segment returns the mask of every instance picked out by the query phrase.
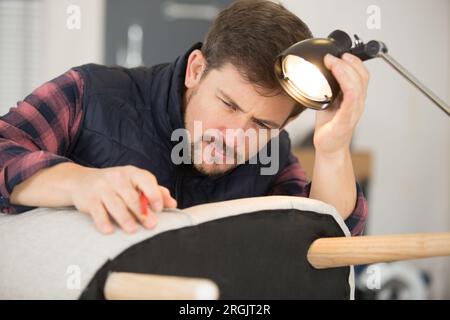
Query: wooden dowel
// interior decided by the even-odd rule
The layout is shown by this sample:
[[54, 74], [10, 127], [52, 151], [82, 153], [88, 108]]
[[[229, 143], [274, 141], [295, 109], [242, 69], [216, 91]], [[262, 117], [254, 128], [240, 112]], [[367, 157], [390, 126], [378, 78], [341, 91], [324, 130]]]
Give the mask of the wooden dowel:
[[218, 299], [219, 293], [217, 285], [212, 281], [208, 279], [180, 277], [172, 276], [143, 274], [133, 273], [119, 273], [113, 272], [108, 277], [104, 289], [105, 298], [109, 300], [194, 300], [209, 300]]
[[307, 259], [313, 267], [320, 269], [363, 264], [423, 258], [450, 255], [450, 233], [425, 233], [421, 234], [412, 234], [394, 235], [372, 236], [345, 237], [333, 238], [322, 238], [313, 242], [308, 252]]

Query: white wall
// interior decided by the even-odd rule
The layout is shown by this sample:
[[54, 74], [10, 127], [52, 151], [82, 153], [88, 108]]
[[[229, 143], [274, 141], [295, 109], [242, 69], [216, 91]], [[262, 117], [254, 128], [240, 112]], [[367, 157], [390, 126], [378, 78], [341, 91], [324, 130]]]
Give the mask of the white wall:
[[[44, 82], [59, 75], [72, 67], [90, 62], [99, 63], [103, 63], [104, 29], [104, 10], [105, 4], [104, 0], [43, 0], [43, 27], [47, 35], [43, 44], [43, 57], [41, 75], [41, 82]], [[67, 20], [70, 16], [66, 9], [71, 5], [76, 5], [80, 7], [81, 29], [69, 29], [66, 25]]]
[[[447, 288], [445, 292], [445, 297], [449, 298], [450, 296], [450, 276], [448, 276], [446, 284], [447, 284]], [[448, 54], [448, 73], [450, 76], [450, 54]], [[448, 6], [447, 11], [447, 12], [450, 17], [450, 6]], [[447, 38], [450, 44], [450, 31], [449, 34], [448, 33]], [[447, 87], [448, 88], [448, 92], [450, 92], [450, 80], [449, 83]], [[450, 93], [448, 93], [447, 96], [448, 100], [446, 101], [450, 100]], [[450, 196], [447, 195], [448, 198], [450, 198]], [[450, 183], [450, 182], [448, 183], [449, 185]], [[450, 209], [448, 210], [449, 212], [450, 210]], [[448, 200], [449, 201], [450, 203], [450, 200]], [[449, 191], [448, 193], [450, 193]], [[450, 187], [449, 188], [450, 190]], [[448, 271], [448, 268], [447, 269]]]
[[42, 59], [42, 48], [40, 39], [43, 37], [42, 32], [42, 3], [37, 1], [17, 0], [0, 0], [0, 7], [0, 115], [4, 114], [35, 87], [38, 83], [38, 78], [40, 78], [40, 63]]
[[[0, 2], [0, 10], [3, 14], [0, 18], [0, 83], [0, 114], [2, 115], [8, 112], [9, 108], [14, 106], [34, 89], [43, 83], [63, 73], [74, 66], [90, 62], [102, 63], [103, 59], [104, 25], [104, 0], [41, 0], [37, 1], [17, 0], [8, 0]], [[66, 24], [72, 13], [67, 13], [67, 8], [73, 4], [79, 7], [81, 20], [80, 29], [69, 29]]]
[[[365, 113], [358, 127], [354, 141], [355, 149], [370, 150], [374, 157], [374, 168], [369, 200], [370, 217], [368, 231], [372, 234], [381, 234], [417, 232], [450, 231], [450, 119], [381, 60], [365, 62], [371, 73], [371, 80]], [[352, 34], [356, 33], [366, 41], [373, 39], [380, 40], [386, 43], [392, 56], [400, 62], [444, 100], [449, 102], [450, 47], [450, 3], [446, 0], [399, 0], [395, 1], [379, 0], [342, 0], [338, 1], [326, 0], [307, 1], [303, 0], [285, 0], [281, 1], [309, 25], [315, 36], [326, 36], [333, 30], [339, 28]], [[449, 273], [450, 259], [436, 258], [415, 262], [434, 275], [433, 298], [449, 297], [450, 277]], [[313, 112], [311, 111], [290, 127], [291, 136], [299, 138], [313, 126]], [[370, 4], [381, 8], [381, 30], [369, 30], [366, 25], [367, 17], [366, 10]]]

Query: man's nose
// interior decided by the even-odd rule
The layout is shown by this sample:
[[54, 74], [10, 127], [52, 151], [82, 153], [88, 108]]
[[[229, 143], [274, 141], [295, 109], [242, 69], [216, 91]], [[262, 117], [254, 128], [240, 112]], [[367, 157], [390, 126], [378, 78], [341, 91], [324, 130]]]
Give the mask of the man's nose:
[[225, 128], [225, 129], [221, 131], [222, 138], [224, 143], [229, 147], [233, 148], [237, 148], [245, 145], [245, 129], [240, 127], [238, 128], [232, 127], [234, 128]]

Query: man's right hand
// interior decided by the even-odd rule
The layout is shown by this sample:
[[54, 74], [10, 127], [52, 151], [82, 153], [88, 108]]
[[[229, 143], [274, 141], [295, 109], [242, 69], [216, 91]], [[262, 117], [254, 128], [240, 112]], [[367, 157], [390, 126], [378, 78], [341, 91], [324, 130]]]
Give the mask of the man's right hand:
[[[84, 168], [83, 172], [71, 187], [70, 194], [73, 205], [80, 211], [89, 214], [92, 218], [98, 230], [103, 233], [108, 234], [114, 232], [114, 227], [111, 220], [115, 221], [125, 232], [132, 233], [136, 231], [138, 227], [138, 223], [149, 229], [155, 227], [157, 220], [154, 213], [160, 211], [164, 208], [176, 208], [177, 204], [175, 199], [171, 196], [168, 189], [159, 185], [155, 176], [148, 171], [129, 165], [126, 166], [106, 168], [102, 169], [90, 168]], [[147, 216], [143, 215], [141, 211], [140, 200], [140, 190], [147, 198], [150, 206]]]

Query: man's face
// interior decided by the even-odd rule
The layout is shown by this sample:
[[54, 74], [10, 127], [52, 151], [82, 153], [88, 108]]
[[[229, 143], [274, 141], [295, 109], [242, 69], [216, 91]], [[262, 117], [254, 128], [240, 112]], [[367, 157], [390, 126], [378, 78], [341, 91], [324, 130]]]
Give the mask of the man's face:
[[294, 101], [286, 95], [282, 94], [271, 96], [261, 95], [261, 90], [245, 80], [232, 64], [227, 64], [219, 69], [212, 69], [203, 75], [206, 64], [200, 50], [195, 50], [189, 58], [185, 80], [186, 90], [184, 100], [184, 115], [185, 127], [188, 131], [190, 136], [191, 150], [195, 168], [206, 175], [220, 175], [232, 169], [250, 158], [263, 148], [270, 139], [277, 136], [294, 108]]

